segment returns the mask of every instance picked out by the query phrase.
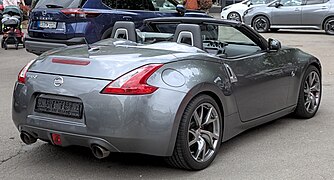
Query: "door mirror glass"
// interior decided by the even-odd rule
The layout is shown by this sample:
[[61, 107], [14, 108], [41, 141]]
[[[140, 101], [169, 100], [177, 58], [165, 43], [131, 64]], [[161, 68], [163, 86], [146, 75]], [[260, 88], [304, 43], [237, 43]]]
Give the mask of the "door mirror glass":
[[186, 11], [186, 9], [182, 4], [178, 4], [176, 7], [177, 12], [178, 12], [182, 15], [184, 15]]
[[275, 39], [273, 39], [269, 38], [268, 41], [268, 46], [270, 51], [276, 51], [280, 49], [281, 49], [281, 42]]

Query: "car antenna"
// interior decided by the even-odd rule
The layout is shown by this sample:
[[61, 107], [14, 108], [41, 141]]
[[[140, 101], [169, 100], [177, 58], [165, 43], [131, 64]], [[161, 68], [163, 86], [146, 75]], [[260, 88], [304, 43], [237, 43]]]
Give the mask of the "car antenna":
[[87, 46], [88, 50], [92, 49], [91, 48], [91, 47], [88, 42], [85, 36], [84, 39], [84, 40]]

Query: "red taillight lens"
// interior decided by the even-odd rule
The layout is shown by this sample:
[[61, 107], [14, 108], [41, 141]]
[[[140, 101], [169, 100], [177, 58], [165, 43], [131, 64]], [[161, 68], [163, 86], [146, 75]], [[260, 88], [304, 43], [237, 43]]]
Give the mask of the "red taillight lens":
[[85, 10], [78, 8], [65, 8], [67, 9], [63, 9], [60, 11], [66, 15], [73, 17], [84, 18], [97, 17], [100, 13], [98, 12]]
[[26, 65], [22, 68], [18, 75], [18, 81], [19, 83], [23, 83], [23, 85], [26, 81], [26, 74], [29, 68], [33, 63], [35, 60], [30, 61], [27, 65]]
[[160, 68], [164, 64], [151, 64], [139, 68], [132, 71], [120, 77], [106, 86], [102, 91], [101, 93], [106, 94], [110, 94], [129, 95], [137, 95], [150, 94], [156, 91], [158, 88], [147, 84], [147, 80], [154, 72]]
[[3, 5], [0, 5], [0, 10], [4, 10], [4, 9]]

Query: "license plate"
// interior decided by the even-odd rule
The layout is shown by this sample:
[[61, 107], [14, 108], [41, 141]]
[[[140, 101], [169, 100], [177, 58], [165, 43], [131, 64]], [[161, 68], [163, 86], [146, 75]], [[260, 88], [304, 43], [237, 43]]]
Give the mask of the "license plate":
[[74, 118], [81, 119], [82, 117], [83, 104], [79, 102], [74, 102], [56, 99], [52, 99], [48, 98], [38, 97], [36, 101], [35, 110], [37, 112], [45, 113], [63, 116], [70, 117]]
[[38, 26], [39, 24], [40, 29], [41, 28], [56, 29], [57, 25], [57, 22], [47, 21], [39, 21]]

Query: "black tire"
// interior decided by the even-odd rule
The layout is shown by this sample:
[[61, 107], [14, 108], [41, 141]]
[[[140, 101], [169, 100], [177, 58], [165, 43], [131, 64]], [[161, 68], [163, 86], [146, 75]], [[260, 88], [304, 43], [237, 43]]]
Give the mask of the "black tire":
[[[206, 95], [199, 95], [190, 101], [185, 110], [182, 116], [173, 153], [171, 157], [166, 157], [165, 159], [167, 163], [174, 167], [186, 169], [191, 170], [200, 170], [205, 168], [209, 166], [214, 159], [219, 150], [221, 144], [222, 138], [222, 122], [223, 124], [221, 113], [219, 107], [212, 97]], [[209, 117], [206, 115], [210, 113], [210, 117], [214, 117], [213, 121], [209, 123], [205, 123], [206, 121], [199, 126], [198, 127], [198, 122], [195, 117], [202, 119], [201, 117]], [[212, 131], [211, 136], [210, 137], [208, 133], [204, 133], [200, 131]], [[202, 112], [200, 118], [198, 112]], [[200, 151], [200, 145], [204, 146]], [[204, 158], [201, 162], [198, 158]], [[193, 149], [197, 149], [197, 152], [191, 150]], [[197, 158], [193, 156], [197, 154]], [[197, 116], [194, 116], [196, 112]], [[207, 107], [209, 107], [210, 111]]]
[[[316, 67], [311, 65], [312, 66], [309, 66], [304, 75], [302, 81], [299, 93], [298, 99], [297, 106], [294, 112], [294, 116], [298, 118], [308, 119], [314, 116], [318, 110], [320, 104], [322, 92], [321, 75], [319, 71]], [[309, 78], [309, 77], [313, 75], [317, 76], [317, 79], [315, 76], [314, 82], [310, 83]], [[317, 105], [312, 105], [313, 101]]]
[[327, 19], [324, 24], [324, 29], [326, 33], [330, 35], [334, 35], [334, 17], [330, 17], [332, 18]]
[[252, 22], [252, 26], [256, 32], [263, 33], [268, 32], [268, 31], [270, 27], [270, 22], [268, 18], [264, 16], [260, 15], [262, 16], [259, 16], [255, 17], [253, 21]]
[[229, 20], [233, 20], [241, 22], [241, 17], [239, 13], [235, 12], [232, 12], [228, 14], [227, 19]]
[[270, 31], [272, 32], [276, 32], [280, 29], [276, 28], [270, 28]]

